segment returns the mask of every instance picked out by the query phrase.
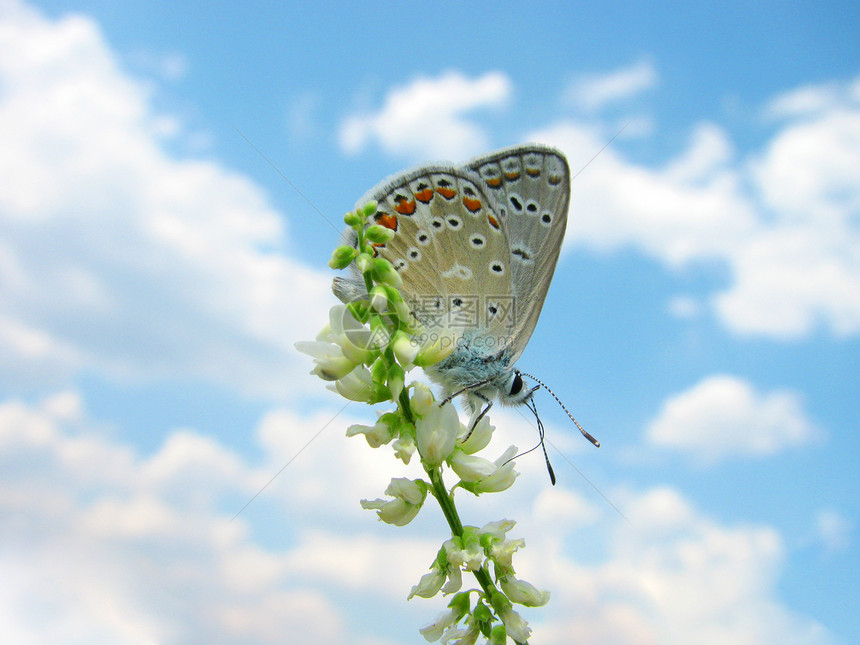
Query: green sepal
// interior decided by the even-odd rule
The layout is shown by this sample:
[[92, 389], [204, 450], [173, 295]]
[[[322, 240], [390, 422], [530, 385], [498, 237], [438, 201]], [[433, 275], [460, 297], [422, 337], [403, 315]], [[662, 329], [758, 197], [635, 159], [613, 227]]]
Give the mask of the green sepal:
[[370, 309], [367, 302], [361, 301], [354, 301], [346, 304], [346, 308], [353, 316], [357, 321], [364, 323], [368, 322]]
[[458, 619], [469, 613], [470, 607], [469, 596], [470, 592], [467, 591], [456, 593], [448, 605], [448, 607], [458, 615]]

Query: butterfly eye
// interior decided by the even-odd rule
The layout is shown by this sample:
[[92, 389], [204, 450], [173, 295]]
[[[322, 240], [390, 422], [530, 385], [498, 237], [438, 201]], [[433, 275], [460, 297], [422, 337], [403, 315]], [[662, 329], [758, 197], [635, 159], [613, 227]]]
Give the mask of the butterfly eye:
[[510, 387], [509, 395], [513, 396], [517, 394], [522, 390], [523, 386], [523, 380], [519, 372], [516, 372]]

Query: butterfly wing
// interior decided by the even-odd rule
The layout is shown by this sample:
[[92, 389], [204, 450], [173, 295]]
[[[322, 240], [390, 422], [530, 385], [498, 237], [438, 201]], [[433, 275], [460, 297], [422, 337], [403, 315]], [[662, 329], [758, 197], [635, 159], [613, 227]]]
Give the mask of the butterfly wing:
[[510, 248], [509, 263], [511, 274], [515, 316], [510, 350], [511, 364], [519, 358], [535, 328], [556, 266], [566, 228], [570, 194], [570, 173], [566, 159], [560, 152], [547, 146], [529, 144], [502, 150], [474, 160], [467, 167], [481, 177], [481, 184], [495, 205]]
[[486, 194], [479, 176], [469, 170], [448, 165], [422, 167], [396, 175], [382, 183], [363, 197], [359, 205], [373, 199], [379, 202], [375, 222], [396, 231], [394, 237], [384, 245], [377, 247], [378, 254], [392, 262], [403, 280], [402, 292], [412, 310], [430, 333], [447, 333], [454, 342], [466, 333], [494, 340], [495, 352], [509, 337], [513, 319], [509, 243], [494, 201]]

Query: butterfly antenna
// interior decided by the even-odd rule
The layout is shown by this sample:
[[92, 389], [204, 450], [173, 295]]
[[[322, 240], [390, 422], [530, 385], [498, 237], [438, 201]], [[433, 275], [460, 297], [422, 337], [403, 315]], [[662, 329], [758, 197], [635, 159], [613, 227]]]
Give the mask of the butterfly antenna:
[[528, 377], [536, 382], [552, 395], [557, 402], [580, 431], [584, 437], [590, 441], [595, 447], [600, 447], [600, 442], [597, 440], [581, 426], [558, 397], [548, 386], [538, 379], [530, 374], [523, 373], [521, 374]]
[[528, 401], [532, 404], [527, 406], [534, 414], [537, 422], [540, 442], [539, 443], [545, 457], [545, 461], [552, 485], [556, 485], [556, 478], [548, 456], [545, 444], [545, 430], [536, 408], [536, 404], [533, 398]]

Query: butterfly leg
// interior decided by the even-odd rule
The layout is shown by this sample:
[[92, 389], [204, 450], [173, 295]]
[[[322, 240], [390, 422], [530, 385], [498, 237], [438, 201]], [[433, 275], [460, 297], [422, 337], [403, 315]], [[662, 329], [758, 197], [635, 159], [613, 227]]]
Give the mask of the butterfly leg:
[[488, 412], [493, 405], [493, 401], [479, 392], [471, 392], [469, 396], [474, 396], [482, 400], [486, 405], [474, 418], [470, 423], [470, 428], [463, 440], [464, 441], [468, 440], [480, 421]]

